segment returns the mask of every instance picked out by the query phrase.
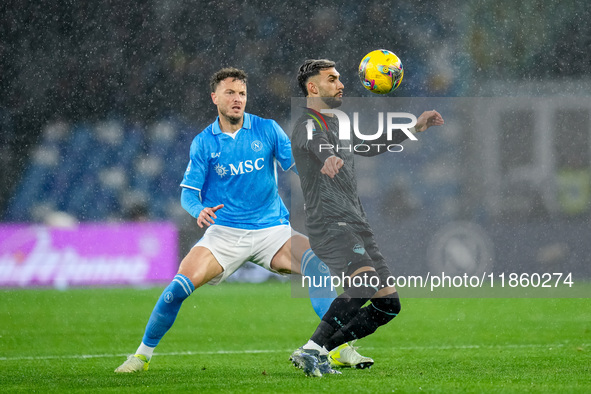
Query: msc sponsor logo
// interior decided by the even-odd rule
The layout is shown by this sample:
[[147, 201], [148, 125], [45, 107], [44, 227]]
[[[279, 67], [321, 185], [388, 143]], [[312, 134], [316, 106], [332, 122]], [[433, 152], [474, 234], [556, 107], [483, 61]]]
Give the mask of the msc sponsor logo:
[[259, 158], [255, 160], [247, 160], [239, 162], [236, 166], [230, 163], [230, 175], [237, 175], [251, 172], [255, 170], [260, 171], [264, 166], [264, 158]]
[[254, 171], [261, 171], [264, 167], [264, 158], [259, 158], [255, 160], [248, 160], [242, 161], [236, 164], [229, 163], [229, 170], [222, 164], [217, 163], [213, 170], [222, 178], [228, 174], [228, 171], [230, 176], [241, 175], [246, 173], [250, 173]]
[[221, 178], [223, 178], [226, 174], [227, 176], [228, 171], [225, 166], [222, 166], [224, 165], [218, 163], [218, 164], [215, 165], [214, 170], [220, 177]]

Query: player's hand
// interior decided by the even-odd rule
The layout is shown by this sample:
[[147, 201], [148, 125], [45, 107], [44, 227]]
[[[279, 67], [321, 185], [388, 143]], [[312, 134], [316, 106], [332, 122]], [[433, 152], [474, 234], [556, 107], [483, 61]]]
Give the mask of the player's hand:
[[224, 207], [224, 206], [225, 205], [221, 204], [220, 205], [213, 207], [205, 207], [200, 213], [197, 219], [197, 223], [200, 228], [201, 228], [205, 225], [209, 227], [210, 225], [215, 223], [213, 219], [217, 219], [217, 216], [215, 214], [216, 211]]
[[432, 126], [439, 126], [444, 124], [444, 121], [441, 115], [435, 110], [426, 111], [421, 114], [417, 120], [415, 127], [416, 132], [421, 132], [427, 129]]
[[339, 173], [339, 169], [344, 166], [344, 161], [340, 158], [336, 156], [330, 156], [330, 157], [326, 159], [322, 168], [321, 169], [321, 173], [327, 175], [331, 178], [333, 178]]

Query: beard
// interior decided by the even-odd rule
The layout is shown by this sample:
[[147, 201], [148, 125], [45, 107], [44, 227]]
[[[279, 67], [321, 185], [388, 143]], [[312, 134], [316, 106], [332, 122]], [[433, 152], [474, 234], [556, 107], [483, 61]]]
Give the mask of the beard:
[[242, 117], [243, 116], [237, 117], [225, 115], [223, 116], [231, 123], [229, 124], [235, 125], [239, 123], [241, 121]]
[[234, 125], [239, 124], [243, 117], [243, 115], [239, 116], [231, 116], [226, 113], [223, 113], [222, 111], [221, 115], [231, 124]]
[[342, 104], [342, 98], [333, 96], [334, 97], [321, 97], [321, 100], [330, 108], [336, 108], [341, 106]]

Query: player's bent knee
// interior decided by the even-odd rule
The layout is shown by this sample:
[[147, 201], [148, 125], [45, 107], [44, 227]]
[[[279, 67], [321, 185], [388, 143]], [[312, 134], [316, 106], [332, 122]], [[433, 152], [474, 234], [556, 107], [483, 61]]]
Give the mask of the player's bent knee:
[[223, 272], [223, 268], [208, 249], [201, 247], [194, 247], [181, 262], [178, 273], [183, 275], [190, 279], [196, 289], [208, 282]]
[[376, 271], [372, 270], [370, 271], [364, 271], [357, 275], [350, 277], [346, 292], [350, 297], [355, 298], [370, 299], [379, 291], [380, 287], [380, 280], [378, 275]]
[[299, 263], [297, 266], [292, 259], [289, 250], [285, 249], [285, 245], [273, 258], [270, 265], [271, 269], [279, 273], [286, 274], [291, 274], [293, 271], [298, 273], [301, 271]]

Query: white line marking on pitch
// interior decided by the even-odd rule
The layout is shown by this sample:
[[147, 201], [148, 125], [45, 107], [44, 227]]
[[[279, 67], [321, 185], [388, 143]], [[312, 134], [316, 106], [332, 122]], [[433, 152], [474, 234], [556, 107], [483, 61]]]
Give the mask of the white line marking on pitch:
[[[589, 347], [591, 344], [565, 344], [516, 344], [494, 345], [460, 345], [430, 346], [419, 346], [397, 347], [392, 350], [410, 351], [433, 350], [455, 350], [478, 349], [507, 349], [530, 348], [562, 348], [566, 346], [583, 347]], [[274, 350], [258, 350], [230, 350], [208, 351], [192, 351], [176, 352], [154, 353], [155, 356], [182, 356], [205, 355], [246, 354], [285, 353], [290, 353], [294, 349]], [[0, 361], [44, 360], [59, 359], [81, 359], [106, 358], [127, 357], [130, 353], [122, 353], [118, 354], [73, 355], [26, 356], [8, 357], [0, 357]], [[364, 350], [372, 350], [375, 348], [369, 347], [364, 347]]]

